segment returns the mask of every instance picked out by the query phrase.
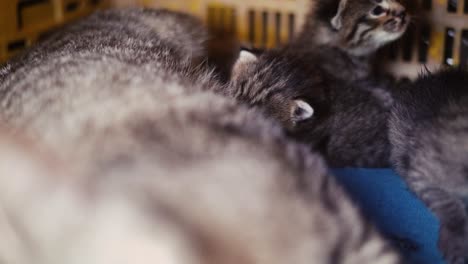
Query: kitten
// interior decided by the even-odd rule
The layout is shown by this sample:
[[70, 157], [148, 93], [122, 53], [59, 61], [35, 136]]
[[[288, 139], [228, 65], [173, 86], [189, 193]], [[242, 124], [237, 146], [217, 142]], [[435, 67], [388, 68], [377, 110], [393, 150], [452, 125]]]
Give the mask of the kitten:
[[381, 78], [377, 80], [371, 77], [369, 58], [379, 47], [400, 37], [405, 31], [409, 21], [404, 7], [395, 1], [391, 0], [372, 1], [368, 0], [343, 0], [341, 1], [320, 1], [315, 5], [302, 31], [297, 38], [285, 47], [275, 51], [270, 51], [259, 57], [245, 51], [233, 68], [231, 85], [227, 93], [232, 96], [251, 105], [261, 105], [267, 113], [282, 122], [292, 136], [321, 150], [332, 167], [389, 167], [390, 149], [387, 132], [388, 109], [392, 102], [391, 94], [388, 90], [389, 80]]
[[[391, 102], [390, 94], [373, 81], [369, 80], [365, 82], [342, 82], [331, 76], [319, 66], [310, 64], [308, 54], [301, 54], [293, 48], [287, 47], [282, 49], [268, 51], [259, 56], [247, 51], [242, 51], [233, 69], [232, 80], [226, 91], [228, 95], [250, 105], [259, 106], [264, 109], [265, 113], [281, 122], [291, 136], [320, 150], [325, 156], [329, 164], [333, 167], [387, 167], [389, 163], [390, 148], [387, 133], [387, 122], [389, 106]], [[375, 87], [375, 89], [368, 89], [362, 87]]]
[[405, 32], [409, 22], [409, 17], [404, 7], [395, 0], [319, 0], [313, 6], [302, 30], [291, 44], [295, 49], [312, 53], [316, 56], [311, 63], [318, 63], [328, 72], [337, 78], [348, 81], [366, 78], [372, 75], [371, 57], [378, 48], [399, 38]]
[[[10, 132], [21, 131], [45, 143], [72, 167], [70, 173], [49, 171], [52, 179], [64, 179], [51, 187], [40, 179], [30, 179], [0, 172], [0, 202], [4, 202], [6, 219], [14, 219], [15, 226], [5, 227], [18, 243], [16, 251], [4, 250], [0, 259], [12, 259], [14, 263], [114, 263], [118, 261], [137, 263], [311, 263], [399, 263], [399, 258], [373, 228], [363, 220], [348, 198], [327, 173], [323, 160], [303, 146], [290, 142], [283, 134], [282, 129], [255, 110], [240, 106], [233, 100], [214, 93], [222, 88], [209, 71], [187, 69], [187, 63], [158, 50], [152, 63], [135, 64], [106, 53], [97, 55], [94, 51], [72, 50], [64, 55], [51, 53], [43, 57], [40, 65], [32, 66], [26, 61], [9, 77], [17, 82], [2, 83], [1, 112]], [[0, 163], [0, 170], [11, 169], [13, 164]]]
[[392, 152], [392, 158], [398, 172], [405, 177], [410, 187], [428, 206], [439, 217], [441, 224], [439, 246], [445, 255], [449, 263], [465, 263], [468, 259], [468, 114], [468, 73], [460, 70], [445, 70], [438, 73], [423, 76], [413, 84], [409, 84], [395, 93], [395, 103], [392, 109], [389, 125], [390, 129], [390, 139], [393, 147]]
[[0, 82], [13, 82], [17, 80], [8, 80], [7, 75], [25, 66], [25, 62], [34, 67], [41, 64], [43, 59], [49, 56], [65, 56], [70, 53], [84, 51], [99, 54], [105, 54], [133, 64], [141, 64], [155, 61], [164, 62], [159, 58], [162, 54], [195, 65], [203, 61], [207, 54], [205, 45], [209, 37], [208, 31], [199, 20], [194, 17], [183, 14], [165, 10], [156, 10], [140, 8], [120, 9], [115, 9], [99, 11], [88, 17], [60, 29], [25, 53], [17, 58], [13, 59], [0, 69]]

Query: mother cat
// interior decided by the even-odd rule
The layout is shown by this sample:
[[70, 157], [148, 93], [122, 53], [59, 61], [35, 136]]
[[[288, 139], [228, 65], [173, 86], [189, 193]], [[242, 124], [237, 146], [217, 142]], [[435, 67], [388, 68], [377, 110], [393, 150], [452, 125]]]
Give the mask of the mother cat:
[[[0, 86], [2, 117], [10, 132], [24, 131], [30, 137], [41, 141], [65, 162], [65, 169], [60, 171], [53, 166], [38, 165], [36, 169], [24, 171], [24, 164], [42, 164], [47, 162], [7, 140], [0, 143], [10, 147], [0, 149], [0, 172], [9, 168], [9, 173], [0, 173], [0, 202], [3, 219], [0, 226], [17, 243], [0, 245], [0, 258], [15, 263], [147, 263], [271, 263], [343, 263], [352, 264], [373, 263], [384, 264], [399, 263], [400, 259], [371, 226], [362, 219], [347, 197], [327, 174], [323, 161], [305, 148], [286, 139], [279, 127], [252, 109], [248, 109], [210, 91], [221, 88], [209, 71], [189, 67], [190, 62], [181, 58], [191, 57], [194, 47], [179, 48], [180, 41], [155, 34], [146, 39], [132, 33], [135, 28], [125, 22], [126, 11], [105, 11], [77, 24], [69, 40], [59, 37], [73, 26], [53, 37], [53, 42], [74, 43], [71, 47], [48, 51], [42, 55], [40, 46], [6, 68], [11, 70]], [[108, 30], [100, 31], [100, 27], [120, 28], [127, 36], [106, 43]], [[159, 17], [160, 12], [130, 10], [128, 16], [139, 14]], [[128, 40], [148, 46], [148, 50], [127, 48]], [[10, 163], [6, 158], [14, 154], [27, 162]], [[92, 39], [82, 38], [90, 33], [87, 27], [77, 28], [90, 22], [93, 27]], [[75, 49], [76, 45], [83, 45], [92, 40], [94, 48]], [[181, 15], [163, 12], [169, 21]], [[191, 23], [178, 23], [188, 31], [193, 31]], [[108, 20], [117, 14], [121, 20]], [[153, 26], [166, 28], [164, 23]]]

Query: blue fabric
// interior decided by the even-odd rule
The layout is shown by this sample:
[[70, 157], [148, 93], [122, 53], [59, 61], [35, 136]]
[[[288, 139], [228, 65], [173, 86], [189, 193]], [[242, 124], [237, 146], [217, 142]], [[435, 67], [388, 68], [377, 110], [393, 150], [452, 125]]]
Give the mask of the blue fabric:
[[404, 181], [391, 169], [333, 169], [332, 172], [362, 209], [364, 214], [370, 219], [375, 222], [382, 232], [395, 242], [412, 264], [443, 264], [442, 256], [437, 247], [437, 242], [439, 225], [438, 221], [423, 203], [412, 193], [408, 189]]

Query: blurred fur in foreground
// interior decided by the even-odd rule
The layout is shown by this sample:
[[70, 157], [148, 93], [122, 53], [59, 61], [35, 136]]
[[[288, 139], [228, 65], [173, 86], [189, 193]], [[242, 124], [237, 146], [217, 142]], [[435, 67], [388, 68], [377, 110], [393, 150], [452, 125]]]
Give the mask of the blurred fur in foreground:
[[[112, 165], [99, 169], [100, 175], [82, 176], [82, 169], [62, 164], [51, 154], [47, 155], [43, 149], [37, 150], [22, 142], [11, 141], [2, 136], [0, 143], [0, 203], [1, 207], [0, 224], [3, 239], [0, 245], [0, 258], [7, 263], [217, 263], [396, 263], [396, 257], [383, 244], [372, 228], [363, 227], [353, 208], [331, 182], [311, 189], [298, 179], [285, 175], [279, 168], [287, 165], [257, 158], [224, 155], [218, 162], [205, 158], [171, 167], [168, 162], [154, 162], [154, 156], [134, 155], [134, 160]], [[268, 163], [266, 173], [255, 173], [254, 169], [259, 167], [259, 162]], [[310, 182], [318, 184], [325, 179], [318, 174]], [[306, 169], [317, 169], [313, 161], [308, 159]], [[258, 151], [266, 158], [271, 157], [268, 152]], [[238, 169], [232, 169], [234, 163]]]
[[[113, 53], [71, 49], [67, 52], [47, 53], [36, 66], [24, 60], [1, 86], [1, 113], [9, 134], [22, 132], [46, 145], [35, 150], [23, 149], [24, 144], [3, 139], [0, 151], [0, 204], [3, 219], [0, 227], [9, 237], [0, 248], [0, 258], [8, 263], [60, 264], [65, 263], [172, 263], [178, 264], [205, 263], [346, 263], [351, 264], [374, 263], [399, 263], [399, 258], [372, 226], [363, 220], [348, 198], [328, 175], [321, 157], [310, 152], [306, 147], [293, 143], [284, 136], [281, 128], [255, 110], [240, 106], [233, 100], [213, 93], [222, 88], [209, 71], [191, 68], [188, 63], [165, 51], [174, 48], [170, 41], [159, 47], [151, 60], [144, 63], [133, 63]], [[94, 35], [106, 34], [97, 28]], [[52, 153], [35, 155], [36, 151]]]

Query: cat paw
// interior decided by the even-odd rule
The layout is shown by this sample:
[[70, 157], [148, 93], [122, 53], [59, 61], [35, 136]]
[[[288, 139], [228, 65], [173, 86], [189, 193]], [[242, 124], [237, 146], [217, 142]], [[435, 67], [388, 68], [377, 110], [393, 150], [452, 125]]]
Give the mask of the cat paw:
[[440, 233], [439, 243], [439, 247], [443, 254], [445, 259], [448, 264], [468, 264], [468, 235], [462, 235], [446, 229], [447, 228], [441, 228]]

